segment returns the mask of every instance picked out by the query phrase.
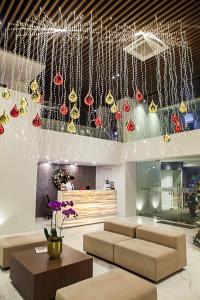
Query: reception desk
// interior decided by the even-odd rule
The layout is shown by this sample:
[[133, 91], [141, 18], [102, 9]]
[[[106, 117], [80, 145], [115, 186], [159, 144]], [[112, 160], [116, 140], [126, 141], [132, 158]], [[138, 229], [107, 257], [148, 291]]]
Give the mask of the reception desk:
[[[116, 216], [117, 212], [117, 192], [114, 190], [74, 190], [72, 191], [58, 191], [58, 200], [62, 202], [63, 201], [74, 201], [74, 208], [78, 214], [78, 219], [72, 218], [66, 218], [62, 228], [83, 225], [96, 223], [103, 222], [107, 218], [111, 218]], [[62, 212], [60, 212], [58, 220], [58, 224], [60, 227], [62, 220]]]

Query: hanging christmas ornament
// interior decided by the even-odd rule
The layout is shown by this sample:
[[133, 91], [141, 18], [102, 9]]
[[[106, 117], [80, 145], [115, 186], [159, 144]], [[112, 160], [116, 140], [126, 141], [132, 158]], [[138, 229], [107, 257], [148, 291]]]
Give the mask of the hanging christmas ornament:
[[70, 133], [76, 133], [76, 127], [72, 118], [71, 120], [67, 127], [67, 131]]
[[111, 91], [109, 91], [105, 99], [105, 101], [108, 105], [112, 105], [114, 101], [114, 98], [112, 94], [111, 95]]
[[27, 114], [27, 112], [28, 112], [26, 107], [22, 106], [21, 106], [19, 110], [20, 115], [23, 116]]
[[154, 102], [153, 100], [152, 100], [149, 106], [148, 111], [151, 113], [156, 113], [158, 108], [158, 107]]
[[73, 103], [77, 101], [77, 95], [74, 89], [73, 88], [68, 97], [68, 98], [71, 103]]
[[6, 100], [10, 99], [10, 93], [8, 89], [9, 88], [5, 88], [5, 89], [2, 93], [2, 97], [5, 101]]
[[129, 132], [133, 132], [135, 129], [135, 125], [131, 119], [127, 122], [126, 127]]
[[32, 93], [31, 98], [35, 103], [40, 103], [41, 97], [40, 93], [37, 91], [36, 91]]
[[34, 79], [31, 83], [30, 87], [33, 92], [38, 90], [39, 88], [39, 86], [36, 79]]
[[100, 117], [98, 117], [95, 119], [95, 123], [96, 127], [101, 127], [102, 125], [102, 121]]
[[91, 93], [92, 92], [88, 92], [87, 96], [84, 98], [84, 103], [88, 106], [89, 106], [93, 105], [94, 101], [94, 99]]
[[26, 98], [24, 96], [20, 101], [20, 107], [27, 107], [28, 106], [28, 102]]
[[123, 111], [125, 112], [129, 112], [130, 110], [130, 106], [128, 102], [126, 101], [123, 105]]
[[169, 133], [168, 135], [167, 131], [163, 137], [164, 142], [167, 142], [165, 143], [170, 142], [171, 139]]
[[175, 127], [174, 129], [176, 133], [182, 132], [183, 130], [183, 129], [182, 125], [178, 122], [175, 126]]
[[119, 111], [118, 110], [115, 114], [115, 120], [119, 121], [122, 117], [122, 113]]
[[62, 116], [66, 116], [68, 113], [68, 108], [65, 103], [64, 103], [60, 106], [59, 111]]
[[78, 119], [80, 117], [80, 113], [78, 108], [77, 107], [75, 103], [70, 113], [71, 118], [74, 119]]
[[115, 102], [114, 102], [111, 107], [110, 110], [111, 112], [115, 114], [118, 110], [116, 105]]
[[54, 84], [58, 86], [62, 85], [64, 81], [62, 75], [59, 73], [58, 72], [54, 78]]
[[1, 136], [4, 132], [4, 128], [0, 123], [0, 134]]
[[42, 123], [42, 121], [38, 113], [37, 113], [32, 122], [32, 125], [36, 127], [41, 127]]
[[19, 111], [16, 105], [16, 103], [12, 109], [11, 108], [10, 115], [15, 118], [18, 117], [20, 112]]
[[175, 113], [174, 112], [171, 116], [171, 121], [174, 125], [175, 124], [180, 121], [180, 120], [179, 116]]
[[141, 90], [137, 90], [135, 95], [135, 99], [139, 102], [141, 102], [143, 99], [143, 94], [139, 91]]
[[187, 111], [187, 105], [183, 102], [185, 101], [181, 101], [179, 108], [179, 112], [184, 113], [188, 112]]
[[6, 114], [5, 109], [3, 113], [0, 117], [0, 124], [2, 125], [6, 125], [9, 121], [9, 117], [7, 113]]

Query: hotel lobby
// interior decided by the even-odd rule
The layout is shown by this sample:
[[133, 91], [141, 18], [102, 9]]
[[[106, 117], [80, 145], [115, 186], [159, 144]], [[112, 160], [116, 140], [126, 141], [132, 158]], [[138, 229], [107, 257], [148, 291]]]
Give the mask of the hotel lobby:
[[100, 0], [84, 1], [1, 0], [0, 5], [0, 164], [1, 171], [0, 193], [0, 300], [148, 300], [196, 300], [200, 299], [200, 133], [200, 70], [199, 27], [200, 8], [197, 0], [126, 1]]

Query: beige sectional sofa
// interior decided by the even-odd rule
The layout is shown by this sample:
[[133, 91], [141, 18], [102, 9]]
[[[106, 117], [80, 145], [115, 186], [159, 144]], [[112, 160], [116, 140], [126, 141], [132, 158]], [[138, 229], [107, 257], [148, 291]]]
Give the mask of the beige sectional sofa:
[[104, 222], [104, 231], [101, 231], [84, 235], [83, 240], [83, 249], [87, 252], [107, 260], [156, 282], [181, 269], [187, 264], [186, 257], [186, 239], [185, 234], [172, 230], [161, 229], [154, 226], [142, 226], [135, 224], [127, 223], [115, 220]]

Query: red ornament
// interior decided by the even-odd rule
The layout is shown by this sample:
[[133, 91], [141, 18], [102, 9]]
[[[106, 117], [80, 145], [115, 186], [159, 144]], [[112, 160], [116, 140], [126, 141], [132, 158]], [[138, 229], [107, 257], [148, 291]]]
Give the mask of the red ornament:
[[88, 106], [89, 106], [93, 105], [94, 101], [94, 99], [91, 93], [90, 91], [84, 99], [84, 103]]
[[95, 120], [95, 124], [97, 128], [98, 127], [102, 126], [102, 122], [101, 118], [97, 117]]
[[0, 123], [0, 134], [1, 136], [4, 132], [4, 128]]
[[64, 116], [68, 114], [68, 108], [65, 104], [64, 102], [60, 107], [59, 111], [62, 116]]
[[125, 112], [129, 112], [130, 110], [130, 106], [128, 102], [126, 101], [123, 106], [123, 111]]
[[182, 125], [178, 122], [175, 126], [175, 127], [174, 129], [176, 133], [182, 132], [183, 130], [183, 129]]
[[62, 75], [59, 73], [58, 72], [54, 78], [54, 81], [55, 85], [59, 86], [63, 84], [64, 81]]
[[37, 113], [35, 117], [32, 122], [32, 125], [36, 127], [40, 127], [42, 125], [42, 121], [38, 113]]
[[180, 122], [180, 117], [175, 113], [174, 112], [171, 116], [171, 122], [174, 124], [176, 124]]
[[135, 96], [135, 97], [138, 102], [141, 102], [143, 99], [143, 94], [139, 91], [141, 90], [137, 90]]
[[117, 121], [121, 119], [122, 117], [122, 113], [119, 111], [118, 110], [115, 114], [115, 120], [117, 120]]
[[127, 124], [126, 126], [128, 131], [131, 132], [135, 130], [135, 125], [131, 119], [130, 119]]
[[18, 117], [20, 112], [19, 111], [16, 105], [16, 103], [12, 109], [11, 108], [10, 115], [15, 118]]

